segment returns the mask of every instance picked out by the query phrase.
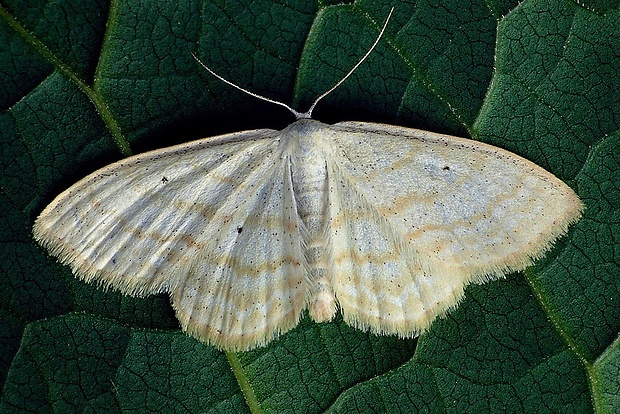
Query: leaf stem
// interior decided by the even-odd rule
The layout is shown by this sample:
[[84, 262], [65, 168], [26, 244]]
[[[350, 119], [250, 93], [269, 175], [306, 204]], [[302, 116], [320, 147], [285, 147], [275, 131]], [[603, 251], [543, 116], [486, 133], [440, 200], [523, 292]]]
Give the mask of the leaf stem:
[[226, 355], [233, 372], [250, 410], [254, 414], [263, 414], [263, 411], [257, 399], [253, 389], [249, 382], [241, 363], [236, 353], [232, 352], [226, 352]]
[[124, 156], [128, 156], [132, 154], [131, 149], [115, 118], [109, 110], [104, 99], [99, 92], [78, 77], [65, 62], [60, 59], [42, 42], [31, 33], [26, 30], [4, 7], [0, 5], [0, 17], [11, 27], [34, 49], [51, 64], [52, 67], [75, 83], [80, 90], [88, 97], [95, 107], [115, 142]]

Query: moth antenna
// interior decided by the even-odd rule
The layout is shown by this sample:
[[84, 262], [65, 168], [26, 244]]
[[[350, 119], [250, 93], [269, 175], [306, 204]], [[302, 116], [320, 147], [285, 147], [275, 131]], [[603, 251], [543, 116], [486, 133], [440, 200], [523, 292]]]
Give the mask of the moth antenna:
[[314, 102], [311, 106], [308, 111], [303, 114], [305, 118], [311, 118], [312, 112], [319, 101], [326, 96], [332, 92], [336, 89], [349, 78], [354, 72], [367, 58], [372, 52], [378, 44], [386, 29], [392, 14], [394, 10], [394, 7], [392, 7], [378, 36], [374, 43], [366, 53], [350, 71], [338, 82], [331, 88], [319, 96]]
[[191, 53], [192, 55], [197, 62], [205, 69], [211, 74], [220, 80], [229, 85], [249, 95], [262, 100], [268, 102], [285, 107], [287, 109], [294, 114], [297, 119], [303, 118], [303, 114], [290, 107], [290, 106], [282, 102], [271, 99], [255, 93], [237, 85], [221, 76], [215, 72], [207, 66], [192, 52]]
[[320, 100], [332, 92], [348, 79], [367, 58], [372, 52], [378, 44], [386, 29], [395, 7], [392, 7], [377, 38], [371, 47], [352, 69], [338, 82], [332, 87], [315, 99], [308, 111], [302, 113], [302, 112], [297, 111], [285, 103], [271, 99], [248, 90], [226, 79], [215, 72], [206, 65], [192, 52], [191, 53], [195, 60], [206, 70], [212, 75], [227, 84], [251, 96], [286, 108], [298, 119], [306, 119], [311, 118], [314, 109]]

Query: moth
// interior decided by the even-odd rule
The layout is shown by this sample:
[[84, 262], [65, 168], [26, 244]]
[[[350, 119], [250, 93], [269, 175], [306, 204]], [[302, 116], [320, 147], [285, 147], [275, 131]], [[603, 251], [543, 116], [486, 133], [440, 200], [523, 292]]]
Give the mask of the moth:
[[544, 255], [580, 216], [584, 207], [575, 192], [555, 176], [526, 159], [505, 150], [476, 141], [397, 126], [364, 122], [342, 122], [330, 126], [310, 118], [315, 104], [345, 81], [376, 47], [389, 21], [389, 15], [374, 44], [352, 70], [304, 113], [241, 88], [202, 66], [222, 81], [253, 96], [286, 107], [299, 119], [281, 131], [259, 129], [211, 137], [129, 157], [92, 173], [59, 195], [36, 219], [33, 237], [79, 277], [139, 297], [167, 291], [183, 331], [226, 351], [242, 351], [261, 346], [297, 325], [306, 308], [314, 322], [328, 322], [341, 310], [345, 323], [374, 333], [413, 337], [427, 329], [433, 320], [457, 306], [468, 284], [485, 282], [525, 268]]

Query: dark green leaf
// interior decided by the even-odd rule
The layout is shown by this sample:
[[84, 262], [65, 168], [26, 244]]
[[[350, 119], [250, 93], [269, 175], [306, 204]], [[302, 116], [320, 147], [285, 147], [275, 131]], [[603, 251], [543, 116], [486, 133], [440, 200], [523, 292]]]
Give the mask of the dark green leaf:
[[[0, 4], [0, 93], [1, 203], [0, 378], [1, 412], [391, 412], [617, 412], [620, 408], [620, 367], [617, 338], [620, 327], [620, 40], [618, 2], [595, 0], [584, 2], [553, 1], [421, 2], [362, 0], [356, 2], [258, 1], [117, 2], [64, 0], [54, 2], [2, 0]], [[362, 120], [410, 126], [482, 140], [521, 154], [557, 175], [575, 189], [587, 205], [585, 216], [546, 258], [527, 271], [490, 284], [467, 288], [465, 301], [417, 340], [377, 337], [350, 328], [341, 321], [318, 325], [304, 318], [299, 327], [264, 348], [241, 354], [224, 354], [181, 333], [166, 296], [135, 299], [77, 281], [31, 240], [33, 219], [56, 195], [89, 172], [127, 155], [221, 133], [266, 127], [282, 128], [294, 119], [286, 111], [243, 94], [209, 75], [192, 59], [191, 52], [221, 75], [247, 89], [305, 110], [314, 98], [337, 82], [368, 49], [393, 4], [395, 13], [378, 48], [347, 82], [318, 105], [314, 117], [323, 121]]]

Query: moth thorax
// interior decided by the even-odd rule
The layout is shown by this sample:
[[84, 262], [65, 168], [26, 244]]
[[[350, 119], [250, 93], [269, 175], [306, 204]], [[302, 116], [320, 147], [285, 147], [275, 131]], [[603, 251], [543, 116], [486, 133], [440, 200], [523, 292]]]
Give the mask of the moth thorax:
[[298, 213], [308, 232], [308, 238], [312, 240], [318, 237], [323, 228], [328, 203], [327, 178], [326, 164], [325, 159], [321, 153], [311, 146], [301, 146], [292, 159], [291, 168], [292, 183], [295, 196], [295, 200]]

